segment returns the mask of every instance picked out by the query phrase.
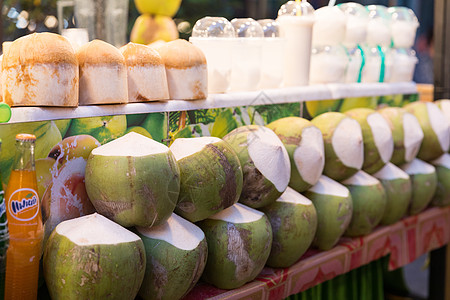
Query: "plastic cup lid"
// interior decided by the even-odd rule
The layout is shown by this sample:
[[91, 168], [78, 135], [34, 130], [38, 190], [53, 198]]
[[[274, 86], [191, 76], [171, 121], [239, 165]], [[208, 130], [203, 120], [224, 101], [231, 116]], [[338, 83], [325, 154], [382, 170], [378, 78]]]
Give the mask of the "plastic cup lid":
[[192, 33], [192, 37], [198, 37], [207, 38], [211, 37], [226, 38], [233, 38], [236, 36], [234, 28], [230, 22], [226, 18], [220, 17], [209, 17], [209, 16], [198, 20], [195, 24]]
[[389, 21], [391, 20], [390, 14], [388, 12], [387, 7], [386, 7], [382, 5], [369, 5], [365, 7], [368, 10], [369, 14], [369, 18], [373, 19], [380, 18]]
[[0, 103], [0, 123], [5, 123], [9, 121], [11, 117], [11, 109], [8, 104], [4, 103]]
[[278, 12], [278, 16], [296, 16], [300, 17], [309, 16], [313, 16], [314, 12], [314, 8], [306, 1], [288, 1], [287, 3], [283, 4], [280, 8]]
[[260, 24], [253, 19], [251, 18], [236, 18], [231, 21], [231, 23], [235, 30], [237, 38], [238, 37], [255, 38], [262, 38], [264, 37], [264, 33], [262, 28]]
[[392, 21], [407, 21], [413, 23], [418, 23], [418, 20], [413, 10], [406, 7], [391, 7], [388, 9], [388, 13], [390, 14]]
[[278, 22], [272, 19], [262, 19], [264, 20], [259, 20], [257, 21], [261, 26], [263, 30], [264, 34], [264, 37], [279, 37], [279, 26]]
[[366, 8], [362, 5], [358, 3], [353, 2], [350, 2], [346, 3], [342, 3], [337, 5], [338, 8], [347, 15], [352, 15], [357, 17], [368, 18], [369, 13], [368, 12]]

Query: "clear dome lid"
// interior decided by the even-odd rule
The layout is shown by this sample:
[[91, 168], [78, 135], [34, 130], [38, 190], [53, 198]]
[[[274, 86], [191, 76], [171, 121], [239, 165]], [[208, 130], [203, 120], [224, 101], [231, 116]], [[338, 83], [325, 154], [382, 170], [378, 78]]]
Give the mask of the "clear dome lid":
[[208, 16], [198, 20], [195, 24], [192, 33], [192, 37], [213, 38], [213, 37], [224, 38], [232, 38], [236, 36], [235, 31], [233, 26], [226, 18], [220, 17], [210, 17]]
[[388, 9], [388, 13], [390, 14], [392, 21], [407, 21], [413, 23], [418, 23], [418, 20], [413, 10], [406, 7], [391, 7]]
[[356, 17], [367, 18], [369, 14], [367, 9], [362, 5], [358, 3], [352, 2], [348, 2], [346, 3], [338, 4], [337, 7], [343, 12], [347, 15], [351, 15]]
[[270, 19], [262, 19], [264, 20], [259, 20], [257, 21], [261, 26], [263, 30], [264, 34], [264, 37], [279, 37], [279, 25], [277, 21]]
[[377, 19], [379, 18], [388, 21], [390, 21], [391, 18], [388, 12], [388, 10], [386, 6], [380, 5], [368, 5], [366, 7], [369, 13], [369, 18], [372, 19]]
[[264, 37], [264, 33], [262, 28], [260, 24], [253, 19], [251, 18], [236, 18], [231, 21], [231, 23], [234, 28], [236, 33], [236, 37], [245, 37], [260, 38]]
[[278, 12], [278, 16], [286, 16], [284, 15], [293, 16], [300, 16], [298, 17], [307, 16], [313, 16], [314, 12], [314, 8], [306, 1], [288, 1], [287, 3], [283, 4], [280, 8]]

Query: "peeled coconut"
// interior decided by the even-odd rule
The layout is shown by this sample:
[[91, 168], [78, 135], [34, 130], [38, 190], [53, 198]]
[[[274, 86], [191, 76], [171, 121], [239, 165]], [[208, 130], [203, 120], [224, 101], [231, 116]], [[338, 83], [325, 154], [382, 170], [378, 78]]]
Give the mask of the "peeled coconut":
[[180, 172], [175, 159], [168, 147], [137, 133], [131, 132], [124, 136], [94, 149], [89, 156], [86, 167], [85, 181], [87, 193], [97, 212], [102, 214], [125, 227], [138, 226], [148, 227], [160, 224], [167, 220], [172, 213], [176, 205], [179, 193], [180, 183]]
[[239, 158], [243, 173], [243, 189], [239, 201], [244, 204], [253, 208], [260, 208], [270, 204], [277, 200], [286, 189], [290, 179], [291, 167], [287, 150], [276, 134], [271, 130], [265, 127], [256, 125], [250, 125], [237, 128], [225, 136], [223, 139], [230, 144]]
[[353, 207], [352, 198], [348, 189], [339, 183], [325, 176], [321, 176], [317, 184], [303, 194], [312, 201], [316, 209], [318, 218], [318, 225], [316, 235], [312, 245], [322, 250], [329, 250], [336, 244], [347, 229], [352, 217]]
[[55, 229], [48, 240], [45, 250], [43, 260], [43, 269], [45, 279], [51, 299], [135, 299], [144, 277], [146, 261], [145, 249], [142, 241], [137, 235], [97, 213], [62, 222]]
[[434, 197], [432, 201], [432, 205], [437, 206], [446, 206], [450, 205], [450, 155], [447, 153], [442, 156], [436, 160], [432, 162], [436, 169], [438, 181], [436, 192]]
[[372, 174], [378, 171], [387, 163], [391, 160], [394, 149], [394, 142], [391, 129], [389, 125], [382, 115], [371, 109], [365, 108], [357, 108], [348, 111], [344, 114], [358, 121], [362, 130], [364, 146], [364, 157], [363, 170], [368, 173]]
[[402, 169], [410, 176], [412, 184], [412, 198], [410, 206], [408, 210], [409, 215], [414, 215], [419, 213], [426, 208], [431, 201], [436, 191], [437, 187], [437, 183], [438, 179], [435, 167], [423, 161], [418, 159], [414, 159], [411, 163], [406, 164], [402, 166]]
[[304, 192], [312, 186], [316, 184], [322, 174], [325, 163], [325, 156], [323, 139], [321, 131], [307, 120], [299, 117], [288, 117], [274, 121], [266, 126], [273, 130], [278, 136], [283, 143], [289, 155], [291, 166], [291, 172], [289, 186], [299, 192]]
[[412, 199], [412, 186], [409, 175], [403, 171], [403, 170], [391, 163], [387, 163], [380, 171], [372, 175], [380, 181], [384, 188], [387, 200], [383, 216], [380, 223], [382, 225], [390, 225], [398, 221], [407, 214], [407, 211]]
[[144, 299], [180, 299], [192, 289], [199, 279], [205, 267], [207, 258], [207, 245], [205, 236], [201, 229], [195, 225], [176, 215], [172, 214], [166, 222], [156, 227], [148, 228], [138, 227], [137, 231], [144, 244], [146, 253], [147, 261], [145, 275], [139, 294]]
[[391, 160], [392, 163], [398, 166], [412, 161], [418, 154], [424, 135], [419, 122], [416, 117], [402, 108], [396, 107], [387, 107], [378, 111], [385, 119], [388, 123], [391, 129], [394, 142], [394, 151]]
[[342, 182], [349, 190], [352, 197], [353, 205], [353, 213], [351, 221], [345, 234], [347, 236], [361, 236], [369, 234], [380, 222], [384, 214], [387, 201], [386, 193], [380, 181], [363, 171], [360, 171], [348, 179]]
[[270, 254], [272, 241], [272, 231], [270, 223], [267, 217], [263, 213], [238, 203], [209, 218], [198, 223], [198, 224], [205, 234], [208, 246], [208, 256], [207, 263], [202, 278], [205, 281], [221, 289], [235, 289], [254, 279], [262, 270]]
[[271, 223], [273, 235], [272, 248], [266, 264], [271, 267], [278, 268], [285, 268], [290, 266], [296, 262], [306, 251], [311, 245], [317, 229], [317, 212], [312, 202], [308, 199], [291, 188], [289, 186], [284, 193], [273, 203], [260, 209], [265, 213]]
[[180, 169], [181, 179], [180, 193], [176, 210], [176, 213], [192, 222], [196, 222], [207, 218], [234, 204], [238, 201], [242, 190], [243, 180], [242, 170], [237, 156], [229, 145], [221, 139], [214, 137], [200, 137], [196, 138], [180, 138], [175, 140], [170, 149], [174, 156]]
[[450, 124], [450, 100], [448, 99], [442, 99], [434, 102], [441, 110], [449, 124]]
[[348, 117], [342, 113], [334, 112], [327, 112], [313, 119], [312, 123], [320, 129], [323, 135], [325, 146], [325, 160], [324, 175], [338, 181], [345, 180], [353, 175], [363, 167], [364, 158], [363, 137], [361, 127], [357, 121]]
[[416, 116], [424, 133], [424, 138], [417, 157], [422, 160], [431, 161], [438, 158], [444, 153], [448, 152], [450, 144], [449, 125], [448, 121], [445, 116], [436, 104], [429, 102], [414, 102], [405, 106], [405, 109]]

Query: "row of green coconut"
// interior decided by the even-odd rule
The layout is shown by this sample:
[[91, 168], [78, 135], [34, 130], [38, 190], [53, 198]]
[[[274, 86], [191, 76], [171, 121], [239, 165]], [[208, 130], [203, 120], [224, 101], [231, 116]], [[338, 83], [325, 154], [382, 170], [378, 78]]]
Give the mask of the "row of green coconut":
[[[87, 162], [85, 178], [87, 194], [98, 213], [60, 223], [49, 237], [44, 254], [44, 274], [52, 299], [90, 298], [134, 299], [137, 293], [144, 299], [177, 299], [188, 293], [200, 278], [220, 288], [229, 289], [236, 288], [255, 278], [266, 264], [272, 267], [287, 267], [296, 262], [311, 245], [323, 250], [331, 249], [343, 235], [354, 236], [369, 234], [378, 224], [392, 224], [408, 214], [416, 214], [425, 208], [433, 198], [434, 205], [450, 205], [450, 186], [449, 127], [446, 118], [435, 104], [416, 103], [404, 108], [386, 108], [377, 112], [369, 109], [356, 109], [345, 113], [325, 113], [310, 121], [295, 117], [281, 119], [266, 126], [249, 126], [237, 128], [222, 139], [211, 137], [176, 139], [170, 148], [138, 134], [131, 133], [93, 150]], [[123, 227], [135, 227], [131, 231]]]

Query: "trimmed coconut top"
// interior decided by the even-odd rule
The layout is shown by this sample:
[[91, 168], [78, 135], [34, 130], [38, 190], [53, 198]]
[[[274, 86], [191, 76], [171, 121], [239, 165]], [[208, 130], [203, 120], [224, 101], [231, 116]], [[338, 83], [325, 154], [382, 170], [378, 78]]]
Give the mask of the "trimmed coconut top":
[[348, 117], [346, 117], [339, 123], [334, 131], [332, 138], [332, 143], [334, 151], [337, 156], [345, 166], [357, 169], [361, 169], [363, 165], [364, 157], [363, 139], [361, 127], [357, 121]]
[[214, 215], [209, 217], [209, 219], [217, 220], [221, 220], [227, 222], [238, 224], [248, 223], [255, 222], [261, 219], [264, 215], [264, 213], [246, 206], [239, 203], [237, 203], [232, 206], [227, 208], [224, 210]]
[[261, 173], [261, 174], [271, 182], [279, 192], [284, 192], [289, 183], [291, 170], [290, 165], [290, 161], [288, 153], [283, 144], [276, 134], [272, 130], [262, 126], [259, 126], [257, 130], [251, 131], [247, 134], [248, 152], [255, 166]]
[[151, 139], [135, 132], [131, 132], [119, 138], [92, 150], [91, 154], [94, 155], [128, 157], [126, 156], [136, 157], [140, 157], [144, 156], [157, 154], [162, 153], [166, 153], [170, 150], [168, 147]]
[[291, 203], [295, 204], [309, 206], [307, 205], [312, 205], [312, 201], [307, 198], [293, 189], [289, 187], [288, 186], [286, 190], [277, 200], [277, 202]]
[[115, 65], [125, 65], [125, 61], [123, 56], [119, 49], [108, 43], [100, 40], [94, 40], [79, 48], [76, 53], [79, 65], [82, 67], [86, 64], [96, 65], [100, 64]]
[[410, 175], [421, 174], [431, 174], [435, 172], [435, 168], [432, 165], [425, 162], [419, 159], [415, 159], [411, 162], [406, 164], [401, 167], [406, 173]]
[[176, 160], [178, 161], [184, 158], [192, 155], [201, 151], [206, 146], [210, 144], [216, 143], [221, 141], [221, 139], [216, 137], [196, 137], [194, 138], [180, 138], [176, 139], [170, 147], [170, 149], [175, 157]]
[[57, 233], [68, 238], [72, 242], [80, 246], [101, 245], [110, 245], [133, 242], [140, 240], [139, 236], [116, 223], [99, 214], [95, 213], [93, 214], [65, 221], [57, 225], [56, 230]]
[[387, 163], [383, 168], [374, 174], [372, 176], [381, 180], [387, 180], [404, 179], [409, 180], [409, 175], [401, 169], [395, 165], [391, 163]]
[[349, 196], [349, 190], [343, 185], [333, 180], [326, 176], [322, 175], [319, 180], [317, 184], [310, 188], [309, 191], [314, 193], [326, 195], [331, 195], [345, 198]]
[[363, 171], [359, 171], [351, 177], [342, 182], [342, 183], [346, 185], [361, 186], [371, 186], [375, 185], [380, 184], [379, 180]]
[[393, 139], [392, 132], [387, 122], [380, 113], [376, 112], [371, 114], [367, 117], [367, 121], [371, 129], [375, 144], [382, 160], [385, 163], [389, 162], [392, 157], [394, 149], [394, 143]]
[[413, 114], [409, 113], [404, 113], [403, 118], [404, 143], [405, 151], [405, 160], [408, 162], [412, 161], [417, 155], [420, 149], [420, 147], [424, 137], [424, 134], [420, 125], [417, 119]]
[[297, 169], [304, 181], [312, 185], [316, 184], [322, 174], [324, 168], [325, 162], [324, 143], [322, 133], [316, 126], [310, 126], [303, 129], [301, 135], [302, 137], [299, 146], [295, 150], [293, 156]]
[[449, 124], [450, 124], [450, 100], [446, 99], [442, 100], [439, 100], [439, 104], [441, 109], [445, 116]]
[[199, 227], [175, 214], [173, 212], [167, 221], [160, 225], [155, 227], [136, 227], [139, 233], [149, 238], [153, 239], [162, 240], [182, 250], [194, 250], [205, 237], [204, 233]]
[[157, 50], [161, 56], [164, 63], [167, 68], [182, 69], [190, 68], [201, 65], [206, 65], [206, 59], [204, 53], [198, 47], [187, 41], [182, 39], [179, 39], [166, 43], [157, 48]]
[[130, 42], [124, 46], [119, 49], [124, 57], [126, 62], [127, 66], [138, 66], [151, 65], [158, 66], [163, 65], [162, 59], [158, 52], [154, 49], [145, 45]]
[[440, 145], [443, 151], [446, 152], [449, 150], [450, 143], [449, 126], [448, 120], [445, 117], [445, 116], [436, 104], [429, 102], [426, 103], [429, 118], [431, 126], [433, 130], [437, 136]]
[[432, 162], [434, 165], [438, 166], [442, 166], [448, 169], [450, 169], [450, 154], [446, 153], [445, 153], [437, 159]]

